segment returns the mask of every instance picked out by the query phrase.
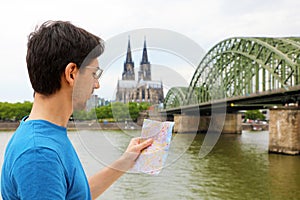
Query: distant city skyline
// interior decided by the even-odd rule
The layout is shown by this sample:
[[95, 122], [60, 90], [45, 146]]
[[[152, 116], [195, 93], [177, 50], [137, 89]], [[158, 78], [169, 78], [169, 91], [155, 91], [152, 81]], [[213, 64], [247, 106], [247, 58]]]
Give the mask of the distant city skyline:
[[[92, 0], [82, 1], [77, 0], [51, 1], [47, 0], [43, 1], [31, 0], [26, 1], [17, 0], [13, 1], [6, 1], [1, 4], [1, 17], [0, 26], [4, 28], [0, 33], [0, 41], [1, 47], [0, 56], [2, 63], [0, 77], [0, 101], [16, 102], [33, 101], [33, 94], [27, 72], [26, 65], [26, 44], [29, 33], [33, 31], [36, 26], [47, 20], [61, 20], [70, 21], [74, 24], [100, 36], [106, 41], [119, 34], [129, 31], [142, 28], [157, 28], [171, 30], [184, 35], [197, 43], [206, 51], [210, 49], [219, 42], [230, 37], [242, 36], [275, 37], [300, 36], [300, 14], [298, 10], [300, 2], [296, 0], [283, 1], [279, 0], [268, 0], [264, 1], [252, 0], [241, 1], [235, 0], [214, 0], [210, 1], [192, 0], [182, 1], [178, 0], [170, 1], [161, 1], [155, 0], [151, 1], [141, 0], [123, 1], [119, 0], [107, 1]], [[101, 88], [94, 93], [105, 99], [112, 99], [116, 86], [116, 80], [121, 76], [124, 58], [120, 55], [119, 59], [112, 61], [113, 65], [105, 71], [104, 76], [100, 81]], [[163, 57], [172, 59], [161, 64], [153, 49], [149, 48], [149, 52], [152, 53], [151, 62], [156, 65], [157, 71], [161, 70], [160, 65], [169, 66], [174, 66], [175, 72], [181, 75], [184, 83], [188, 83], [194, 73], [185, 69], [184, 63], [179, 61], [176, 67], [172, 64], [177, 58], [165, 56]], [[118, 45], [125, 53], [127, 44], [127, 39]], [[139, 59], [142, 52], [133, 52], [133, 57]], [[172, 81], [166, 88], [176, 86]], [[149, 47], [152, 45], [149, 40]]]

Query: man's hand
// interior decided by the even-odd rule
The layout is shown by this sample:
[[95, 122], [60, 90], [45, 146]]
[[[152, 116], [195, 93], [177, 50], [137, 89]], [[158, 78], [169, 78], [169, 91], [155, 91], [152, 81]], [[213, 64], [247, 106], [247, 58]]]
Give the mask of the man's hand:
[[140, 138], [132, 138], [125, 152], [119, 159], [114, 162], [109, 166], [100, 171], [89, 179], [89, 183], [92, 196], [92, 199], [95, 199], [101, 194], [113, 183], [121, 176], [133, 166], [136, 160], [142, 151], [144, 149], [151, 145], [153, 143], [153, 139], [149, 139], [144, 141]]
[[137, 159], [142, 151], [143, 150], [149, 146], [153, 143], [153, 139], [149, 138], [151, 139], [144, 140], [138, 137], [131, 139], [131, 140], [124, 154], [123, 154], [121, 158], [125, 163], [126, 161], [128, 167], [130, 167], [127, 170], [131, 168], [134, 164]]

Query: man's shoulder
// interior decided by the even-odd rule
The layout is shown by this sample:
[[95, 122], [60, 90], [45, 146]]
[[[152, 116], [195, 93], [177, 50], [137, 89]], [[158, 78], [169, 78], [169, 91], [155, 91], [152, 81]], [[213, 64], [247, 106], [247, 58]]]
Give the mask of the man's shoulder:
[[60, 146], [58, 147], [69, 145], [70, 143], [69, 138], [68, 140], [66, 129], [62, 127], [52, 124], [49, 122], [42, 120], [33, 120], [25, 123], [21, 123], [14, 135], [16, 141], [17, 140], [28, 141], [28, 144], [38, 146], [43, 146], [51, 148], [51, 147], [55, 148], [58, 144]]
[[16, 159], [25, 153], [33, 153], [37, 151], [37, 150], [45, 152], [45, 153], [50, 152], [54, 152], [60, 156], [62, 156], [70, 150], [72, 150], [72, 146], [66, 134], [62, 131], [57, 130], [52, 128], [48, 126], [44, 126], [38, 123], [21, 123], [20, 125], [13, 135], [8, 144], [6, 150], [6, 156], [12, 159]]

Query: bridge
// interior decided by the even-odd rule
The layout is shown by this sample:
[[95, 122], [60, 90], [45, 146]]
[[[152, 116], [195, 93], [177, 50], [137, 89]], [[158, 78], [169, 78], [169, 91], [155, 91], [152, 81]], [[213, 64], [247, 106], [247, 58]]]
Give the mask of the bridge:
[[[233, 37], [220, 42], [208, 51], [196, 69], [189, 85], [185, 87], [175, 87], [170, 89], [166, 96], [164, 104], [166, 115], [178, 121], [186, 120], [186, 124], [199, 123], [195, 126], [198, 131], [203, 129], [203, 124], [207, 125], [211, 119], [212, 111], [221, 115], [226, 113], [225, 122], [223, 128], [223, 132], [241, 132], [240, 125], [241, 121], [239, 111], [253, 109], [270, 109], [270, 139], [269, 150], [272, 152], [295, 154], [300, 154], [300, 110], [298, 106], [300, 99], [300, 38], [294, 37], [273, 38], [257, 37]], [[196, 131], [194, 130], [189, 130], [188, 127], [180, 126], [184, 129], [178, 131]], [[202, 124], [201, 120], [207, 121]]]

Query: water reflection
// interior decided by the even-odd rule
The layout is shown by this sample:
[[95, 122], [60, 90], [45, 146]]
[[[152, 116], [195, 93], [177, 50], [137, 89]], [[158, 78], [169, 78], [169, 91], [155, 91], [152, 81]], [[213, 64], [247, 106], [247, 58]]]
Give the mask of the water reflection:
[[272, 199], [300, 199], [300, 156], [283, 156], [275, 154], [269, 154], [269, 167], [270, 187], [270, 191]]
[[[192, 158], [189, 163], [193, 166], [192, 172], [193, 175], [189, 181], [198, 188], [191, 191], [200, 197], [200, 199], [241, 199], [241, 197], [248, 199], [263, 199], [268, 197], [265, 192], [267, 188], [267, 177], [266, 173], [268, 169], [267, 162], [267, 154], [261, 152], [262, 154], [253, 153], [251, 148], [245, 151], [241, 138], [241, 136], [233, 135], [223, 135], [211, 153], [203, 159]], [[192, 155], [197, 155], [197, 149], [199, 152], [199, 146], [201, 145], [202, 137], [198, 136], [188, 152]]]

